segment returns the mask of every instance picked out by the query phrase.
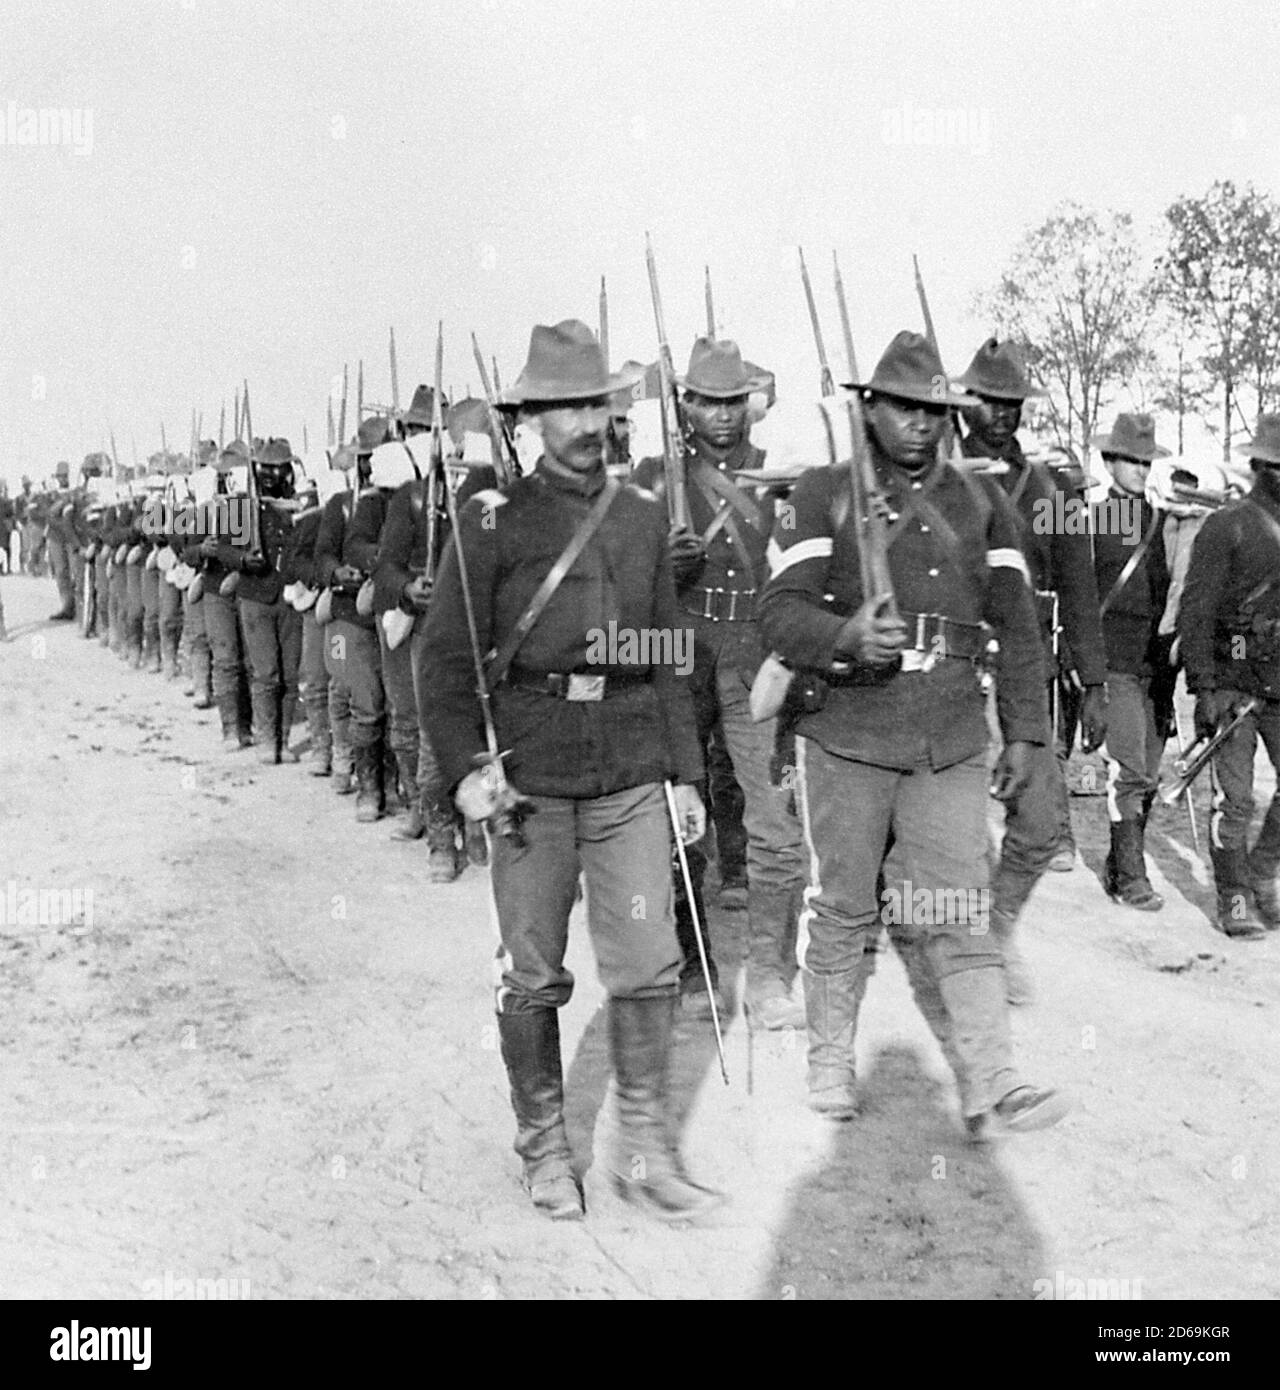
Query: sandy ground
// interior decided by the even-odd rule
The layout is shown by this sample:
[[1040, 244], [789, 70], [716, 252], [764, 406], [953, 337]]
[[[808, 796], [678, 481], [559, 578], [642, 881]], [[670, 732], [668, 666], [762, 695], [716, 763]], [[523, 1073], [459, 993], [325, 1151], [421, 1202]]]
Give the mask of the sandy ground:
[[[676, 1065], [690, 1168], [732, 1196], [715, 1226], [667, 1229], [638, 1218], [608, 1192], [591, 1152], [603, 1153], [608, 1075], [601, 994], [577, 917], [569, 955], [579, 986], [563, 1017], [572, 1140], [586, 1173], [589, 1220], [564, 1227], [536, 1218], [521, 1191], [488, 989], [494, 936], [485, 874], [473, 869], [447, 888], [427, 885], [424, 846], [390, 842], [387, 824], [356, 826], [353, 805], [299, 767], [260, 768], [249, 755], [223, 755], [211, 712], [195, 713], [178, 686], [134, 671], [69, 626], [45, 623], [54, 595], [49, 580], [2, 579], [11, 639], [0, 651], [0, 895], [39, 889], [84, 893], [79, 920], [0, 925], [0, 1172], [0, 1295], [126, 1298], [205, 1291], [265, 1298], [477, 1297], [1030, 1298], [1063, 1280], [1125, 1280], [1145, 1298], [1280, 1297], [1280, 1105], [1276, 1082], [1280, 941], [1234, 945], [1208, 929], [1209, 878], [1190, 848], [1184, 814], [1160, 809], [1153, 844], [1166, 910], [1149, 916], [1111, 906], [1099, 887], [1106, 811], [1098, 798], [1073, 802], [1085, 864], [1044, 881], [1028, 914], [1025, 945], [1041, 994], [1014, 1022], [1027, 1077], [1068, 1087], [1076, 1109], [1058, 1129], [978, 1150], [961, 1142], [952, 1082], [890, 956], [873, 982], [858, 1039], [865, 1111], [852, 1125], [824, 1125], [803, 1107], [803, 1040], [791, 1034], [748, 1037], [737, 1014], [727, 1029], [730, 1088], [721, 1084], [708, 1027], [682, 1024]], [[738, 958], [743, 915], [715, 914], [711, 927], [730, 968]]]

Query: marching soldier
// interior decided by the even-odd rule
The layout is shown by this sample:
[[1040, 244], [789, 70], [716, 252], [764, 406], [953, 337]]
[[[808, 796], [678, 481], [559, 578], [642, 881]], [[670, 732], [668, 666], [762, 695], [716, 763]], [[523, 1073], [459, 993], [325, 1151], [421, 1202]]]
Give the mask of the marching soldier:
[[799, 798], [812, 867], [799, 941], [809, 1035], [809, 1103], [818, 1112], [844, 1120], [856, 1114], [854, 1044], [866, 949], [882, 922], [876, 882], [883, 864], [888, 886], [900, 885], [906, 931], [917, 939], [914, 988], [941, 1001], [925, 1012], [957, 1074], [967, 1131], [980, 1139], [991, 1126], [1023, 1131], [1054, 1123], [1067, 1108], [1059, 1095], [1024, 1084], [1014, 1063], [1001, 956], [980, 910], [986, 893], [987, 722], [981, 668], [992, 632], [1000, 644], [998, 706], [1004, 745], [998, 768], [998, 795], [1012, 799], [1026, 789], [1037, 753], [1050, 739], [1037, 625], [1015, 515], [1003, 493], [981, 477], [965, 477], [937, 454], [949, 406], [973, 403], [945, 392], [943, 366], [924, 337], [903, 331], [891, 342], [869, 382], [852, 385], [863, 394], [872, 467], [890, 515], [886, 553], [893, 593], [865, 594], [860, 579], [860, 547], [869, 544], [866, 517], [854, 515], [848, 469], [814, 468], [801, 477], [791, 497], [791, 512], [775, 526], [771, 578], [762, 600], [762, 623], [769, 645], [792, 665], [822, 677], [826, 700], [796, 722]]
[[[701, 835], [706, 819], [696, 787], [704, 772], [688, 690], [671, 663], [598, 664], [598, 639], [607, 632], [673, 632], [686, 621], [675, 601], [664, 512], [653, 500], [607, 476], [604, 457], [610, 394], [624, 383], [609, 374], [599, 345], [584, 323], [534, 327], [527, 364], [503, 399], [540, 439], [543, 453], [534, 472], [501, 492], [483, 492], [467, 503], [439, 572], [428, 620], [427, 717], [432, 743], [461, 810], [475, 819], [520, 818], [519, 837], [494, 835], [491, 874], [501, 936], [497, 1015], [527, 1189], [537, 1210], [553, 1219], [579, 1219], [584, 1209], [563, 1124], [563, 1083], [557, 1010], [570, 998], [574, 979], [563, 966], [568, 923], [580, 870], [586, 877], [589, 928], [606, 993], [618, 1099], [619, 1143], [609, 1162], [620, 1194], [663, 1219], [691, 1219], [719, 1203], [719, 1196], [687, 1179], [671, 1130], [668, 1074], [680, 965], [672, 908], [671, 829], [662, 783], [674, 779], [677, 816], [686, 839]], [[476, 694], [475, 660], [490, 649], [495, 730], [486, 732]], [[464, 562], [480, 646], [471, 646], [460, 571]], [[507, 783], [485, 752], [510, 749]]]
[[226, 581], [235, 573], [236, 558], [231, 547], [239, 527], [233, 527], [232, 506], [244, 509], [248, 496], [231, 494], [231, 470], [249, 466], [249, 448], [237, 439], [220, 452], [217, 461], [217, 493], [203, 508], [198, 551], [201, 563], [198, 589], [212, 660], [212, 682], [214, 698], [219, 711], [224, 751], [235, 752], [253, 745], [241, 630], [234, 586]]
[[263, 764], [297, 763], [300, 756], [288, 746], [298, 697], [298, 673], [301, 651], [301, 627], [299, 615], [283, 597], [283, 588], [292, 577], [282, 572], [292, 543], [292, 510], [289, 505], [295, 491], [292, 452], [288, 440], [275, 438], [255, 442], [250, 466], [254, 471], [256, 497], [246, 498], [246, 507], [256, 509], [256, 516], [235, 540], [223, 540], [216, 555], [228, 572], [238, 574], [235, 593], [246, 664], [249, 672], [254, 740]]
[[48, 498], [46, 516], [46, 541], [51, 571], [59, 592], [61, 602], [58, 611], [49, 616], [51, 621], [73, 621], [77, 617], [80, 541], [75, 529], [74, 518], [76, 499], [70, 488], [70, 464], [61, 460], [54, 469], [58, 487]]
[[[193, 580], [182, 590], [182, 648], [185, 652], [188, 675], [188, 686], [185, 693], [193, 698], [193, 707], [200, 710], [212, 708], [214, 703], [212, 651], [206, 625], [203, 604], [203, 580], [198, 584]], [[195, 499], [180, 511], [176, 519], [181, 523], [176, 550], [182, 563], [200, 573], [204, 564], [202, 548], [201, 519], [204, 510]], [[216, 478], [219, 450], [214, 440], [205, 440], [198, 446], [198, 470], [207, 481], [209, 470]], [[193, 473], [193, 487], [197, 484]]]
[[[372, 823], [384, 815], [384, 763], [386, 704], [373, 612], [359, 612], [357, 597], [372, 568], [372, 558], [362, 548], [354, 526], [357, 487], [367, 486], [372, 451], [391, 436], [387, 419], [371, 416], [359, 423], [355, 448], [355, 488], [329, 498], [322, 514], [315, 550], [316, 574], [330, 591], [329, 612], [317, 614], [326, 627], [326, 667], [330, 676], [330, 717], [336, 792], [349, 792], [353, 766], [357, 785], [357, 820]], [[369, 568], [357, 563], [353, 549], [361, 549]]]
[[1252, 850], [1248, 842], [1253, 806], [1254, 755], [1260, 737], [1274, 769], [1280, 766], [1280, 414], [1261, 414], [1252, 440], [1235, 451], [1247, 457], [1256, 477], [1249, 495], [1207, 516], [1195, 540], [1177, 623], [1189, 691], [1196, 696], [1196, 733], [1210, 739], [1250, 697], [1258, 702], [1214, 754], [1211, 766], [1213, 793], [1210, 849], [1217, 895], [1216, 929], [1232, 938], [1250, 940], [1280, 929], [1280, 902], [1275, 881], [1280, 862], [1280, 793], [1273, 795]]
[[[769, 775], [776, 730], [775, 720], [753, 722], [748, 707], [749, 690], [764, 656], [757, 620], [757, 597], [767, 578], [766, 552], [775, 512], [773, 498], [754, 499], [735, 479], [736, 471], [759, 469], [764, 457], [748, 438], [748, 398], [759, 382], [746, 368], [736, 343], [701, 338], [694, 343], [687, 375], [681, 380], [683, 409], [689, 436], [686, 465], [691, 532], [673, 534], [673, 561], [680, 605], [694, 633], [693, 689], [700, 745], [705, 750], [718, 723], [744, 799], [743, 819], [747, 831], [748, 1007], [766, 1029], [800, 1025], [804, 1011], [787, 993], [794, 971], [794, 929], [805, 882], [799, 822], [788, 806], [789, 792], [774, 786]], [[685, 959], [682, 989], [696, 1003], [704, 986], [691, 924], [684, 920], [681, 941]], [[651, 458], [640, 462], [633, 476], [637, 485], [659, 494], [664, 490], [663, 460]], [[700, 849], [689, 856], [697, 910], [703, 923], [701, 883], [706, 860]]]
[[1164, 902], [1149, 883], [1145, 857], [1145, 828], [1157, 789], [1165, 738], [1157, 723], [1151, 685], [1163, 656], [1158, 628], [1167, 602], [1169, 579], [1161, 530], [1162, 515], [1146, 501], [1146, 484], [1152, 461], [1169, 453], [1156, 443], [1154, 421], [1149, 414], [1120, 414], [1111, 432], [1092, 439], [1113, 479], [1108, 496], [1093, 505], [1094, 564], [1103, 622], [1109, 697], [1106, 737], [1111, 844], [1104, 873], [1104, 889], [1113, 900], [1146, 912], [1159, 910]]
[[[1046, 394], [1030, 385], [1018, 346], [991, 338], [979, 348], [967, 372], [957, 383], [981, 403], [962, 412], [969, 429], [961, 444], [965, 456], [994, 459], [1006, 466], [997, 478], [1021, 521], [1022, 544], [1039, 612], [1044, 661], [1052, 689], [1059, 677], [1054, 627], [1059, 624], [1084, 691], [1081, 720], [1084, 749], [1091, 752], [1105, 735], [1106, 669], [1090, 541], [1083, 528], [1071, 529], [1056, 520], [1055, 494], [1062, 494], [1062, 514], [1083, 513], [1084, 501], [1072, 485], [1026, 459], [1017, 436], [1026, 400]], [[1020, 795], [1006, 803], [1004, 837], [991, 888], [991, 926], [1003, 947], [1009, 1003], [1029, 1002], [1033, 993], [1032, 980], [1015, 942], [1015, 923], [1041, 875], [1062, 856], [1070, 868], [1075, 852], [1064, 766], [1069, 750], [1046, 747], [1035, 751], [1031, 781]]]
[[[295, 518], [290, 570], [295, 580], [309, 596], [310, 603], [301, 614], [301, 652], [299, 668], [299, 689], [307, 719], [309, 735], [309, 770], [312, 776], [331, 776], [333, 768], [333, 743], [329, 716], [330, 678], [325, 666], [324, 629], [317, 619], [315, 602], [321, 585], [316, 573], [315, 552], [323, 508], [317, 482], [316, 499]], [[323, 458], [324, 472], [328, 473], [328, 459]]]

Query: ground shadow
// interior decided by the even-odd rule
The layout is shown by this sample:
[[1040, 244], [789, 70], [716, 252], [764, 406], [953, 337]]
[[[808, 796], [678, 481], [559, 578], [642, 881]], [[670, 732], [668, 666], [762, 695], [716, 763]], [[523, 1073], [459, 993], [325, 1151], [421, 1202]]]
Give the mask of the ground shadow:
[[[770, 1269], [756, 1297], [772, 1299], [1028, 1299], [1034, 1297], [1036, 1280], [1046, 1277], [1047, 1258], [1042, 1241], [999, 1161], [999, 1145], [968, 1145], [940, 1084], [924, 1072], [913, 1049], [894, 1045], [877, 1054], [859, 1087], [861, 1112], [853, 1122], [832, 1124], [834, 1148], [827, 1162], [796, 1189], [777, 1237]], [[1035, 1136], [1006, 1142], [1040, 1142]]]

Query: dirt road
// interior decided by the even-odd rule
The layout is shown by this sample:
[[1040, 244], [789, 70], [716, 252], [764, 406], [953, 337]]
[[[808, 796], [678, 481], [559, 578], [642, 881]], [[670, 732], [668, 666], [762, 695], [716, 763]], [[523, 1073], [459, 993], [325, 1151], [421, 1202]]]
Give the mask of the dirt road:
[[[1160, 809], [1154, 841], [1166, 911], [1148, 916], [1112, 907], [1098, 885], [1105, 825], [1101, 800], [1074, 802], [1086, 864], [1042, 884], [1024, 932], [1041, 999], [1014, 1020], [1026, 1074], [1070, 1088], [1076, 1109], [1058, 1129], [983, 1150], [961, 1143], [951, 1080], [891, 957], [873, 980], [859, 1040], [866, 1109], [856, 1123], [832, 1128], [803, 1107], [803, 1040], [790, 1034], [749, 1039], [736, 1015], [727, 1037], [731, 1087], [721, 1084], [707, 1028], [682, 1025], [677, 1063], [690, 1168], [733, 1198], [714, 1228], [666, 1230], [631, 1215], [589, 1168], [586, 1223], [560, 1227], [534, 1217], [521, 1191], [488, 987], [493, 938], [486, 878], [474, 868], [447, 888], [426, 884], [424, 846], [390, 842], [387, 824], [356, 826], [352, 806], [300, 767], [266, 768], [220, 750], [212, 712], [195, 713], [178, 686], [134, 671], [66, 625], [45, 624], [54, 593], [48, 580], [3, 579], [11, 640], [0, 648], [0, 1029], [5, 1064], [0, 1085], [0, 1296], [135, 1297], [204, 1293], [269, 1298], [611, 1297], [746, 1298], [1060, 1296], [1073, 1279], [1125, 1281], [1144, 1298], [1280, 1297], [1280, 1103], [1276, 1079], [1280, 941], [1234, 945], [1207, 928], [1208, 878], [1186, 844], [1185, 819]], [[569, 954], [579, 987], [563, 1014], [573, 1142], [584, 1162], [603, 1150], [608, 1074], [601, 998], [579, 920]], [[730, 966], [739, 958], [741, 916], [717, 914], [711, 927]], [[27, 890], [55, 890], [70, 912], [41, 912]]]

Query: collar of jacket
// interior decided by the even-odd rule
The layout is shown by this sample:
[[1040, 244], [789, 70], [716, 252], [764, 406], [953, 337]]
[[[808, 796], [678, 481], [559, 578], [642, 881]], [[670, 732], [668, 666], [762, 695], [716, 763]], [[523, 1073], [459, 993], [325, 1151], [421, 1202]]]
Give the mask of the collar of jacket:
[[722, 458], [718, 459], [705, 448], [701, 441], [691, 439], [688, 449], [691, 456], [700, 460], [721, 471], [728, 472], [749, 467], [753, 450], [748, 434], [744, 432], [743, 438]]
[[603, 489], [607, 476], [603, 462], [586, 474], [573, 472], [552, 461], [545, 454], [540, 457], [536, 466], [536, 473], [544, 483], [556, 491], [583, 497], [593, 498]]
[[1249, 494], [1252, 500], [1261, 505], [1274, 516], [1280, 519], [1280, 475], [1269, 469], [1262, 469], [1257, 472], [1254, 484]]
[[875, 472], [883, 490], [889, 498], [898, 499], [910, 494], [913, 484], [924, 484], [932, 478], [936, 470], [945, 466], [943, 462], [937, 458], [925, 468], [915, 473], [908, 472], [892, 461], [872, 431], [868, 430], [866, 435]]

